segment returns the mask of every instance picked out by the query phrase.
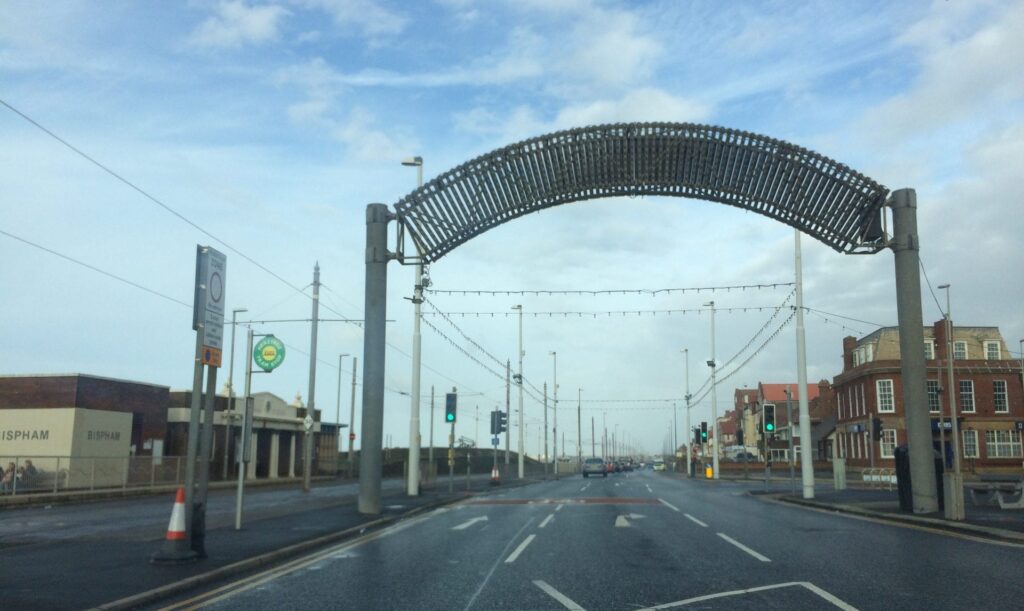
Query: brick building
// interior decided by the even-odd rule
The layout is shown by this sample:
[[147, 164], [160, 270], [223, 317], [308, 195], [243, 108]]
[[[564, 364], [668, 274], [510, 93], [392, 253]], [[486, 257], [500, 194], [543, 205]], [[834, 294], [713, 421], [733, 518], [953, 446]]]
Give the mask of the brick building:
[[[1024, 426], [1024, 396], [1020, 362], [1010, 358], [1005, 341], [996, 327], [953, 327], [954, 394], [961, 432], [962, 463], [965, 473], [1020, 472], [1022, 459], [1021, 430]], [[845, 337], [843, 343], [843, 371], [835, 377], [833, 385], [836, 396], [836, 454], [857, 469], [870, 466], [892, 467], [895, 447], [907, 443], [898, 328], [886, 326], [860, 339]], [[931, 416], [933, 444], [938, 451], [941, 437], [945, 437], [945, 452], [948, 464], [952, 459], [948, 396], [945, 390], [947, 375], [947, 345], [944, 320], [924, 329], [927, 383], [926, 406]], [[876, 444], [870, 434], [875, 419], [881, 420], [882, 438]]]

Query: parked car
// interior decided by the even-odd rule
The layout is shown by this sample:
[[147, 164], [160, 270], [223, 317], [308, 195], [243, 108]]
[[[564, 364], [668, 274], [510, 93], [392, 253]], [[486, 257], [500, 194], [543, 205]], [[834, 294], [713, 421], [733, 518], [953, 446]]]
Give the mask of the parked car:
[[607, 477], [607, 468], [603, 459], [595, 457], [584, 459], [582, 470], [583, 477], [587, 478], [591, 475], [600, 475], [603, 477]]

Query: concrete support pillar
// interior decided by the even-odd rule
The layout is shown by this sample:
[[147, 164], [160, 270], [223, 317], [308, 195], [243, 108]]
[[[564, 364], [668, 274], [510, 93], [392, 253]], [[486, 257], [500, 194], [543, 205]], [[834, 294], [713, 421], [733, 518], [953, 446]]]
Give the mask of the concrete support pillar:
[[387, 264], [391, 255], [387, 249], [388, 225], [393, 216], [385, 204], [369, 204], [367, 208], [366, 253], [364, 347], [362, 434], [359, 468], [360, 472], [358, 510], [364, 514], [381, 514], [381, 497], [383, 416], [385, 361], [387, 277]]
[[938, 511], [938, 504], [930, 421], [927, 403], [919, 257], [920, 244], [917, 229], [916, 206], [916, 193], [912, 188], [893, 191], [889, 202], [893, 220], [893, 236], [891, 247], [894, 253], [904, 411], [909, 449], [913, 502], [913, 512], [918, 513], [930, 513]]
[[269, 479], [277, 479], [279, 476], [279, 466], [280, 432], [273, 432], [271, 439], [269, 473]]
[[288, 475], [289, 478], [295, 478], [296, 454], [296, 433], [292, 432], [290, 435], [290, 445]]

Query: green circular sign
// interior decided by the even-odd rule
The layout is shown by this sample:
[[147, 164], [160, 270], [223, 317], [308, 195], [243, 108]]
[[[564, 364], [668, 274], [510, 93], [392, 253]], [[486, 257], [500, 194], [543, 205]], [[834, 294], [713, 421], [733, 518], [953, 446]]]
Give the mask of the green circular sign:
[[253, 358], [257, 366], [267, 372], [269, 372], [276, 368], [283, 362], [285, 355], [285, 345], [273, 335], [269, 335], [262, 338], [255, 346], [253, 352]]

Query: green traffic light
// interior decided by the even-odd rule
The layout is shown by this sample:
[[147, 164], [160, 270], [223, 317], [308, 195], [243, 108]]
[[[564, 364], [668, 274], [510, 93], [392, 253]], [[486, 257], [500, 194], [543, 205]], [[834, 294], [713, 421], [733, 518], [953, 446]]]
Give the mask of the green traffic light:
[[765, 428], [766, 428], [767, 431], [771, 432], [775, 430], [775, 427], [773, 423], [768, 423]]
[[455, 415], [450, 413], [446, 415], [446, 420], [449, 422], [453, 422], [455, 419]]

